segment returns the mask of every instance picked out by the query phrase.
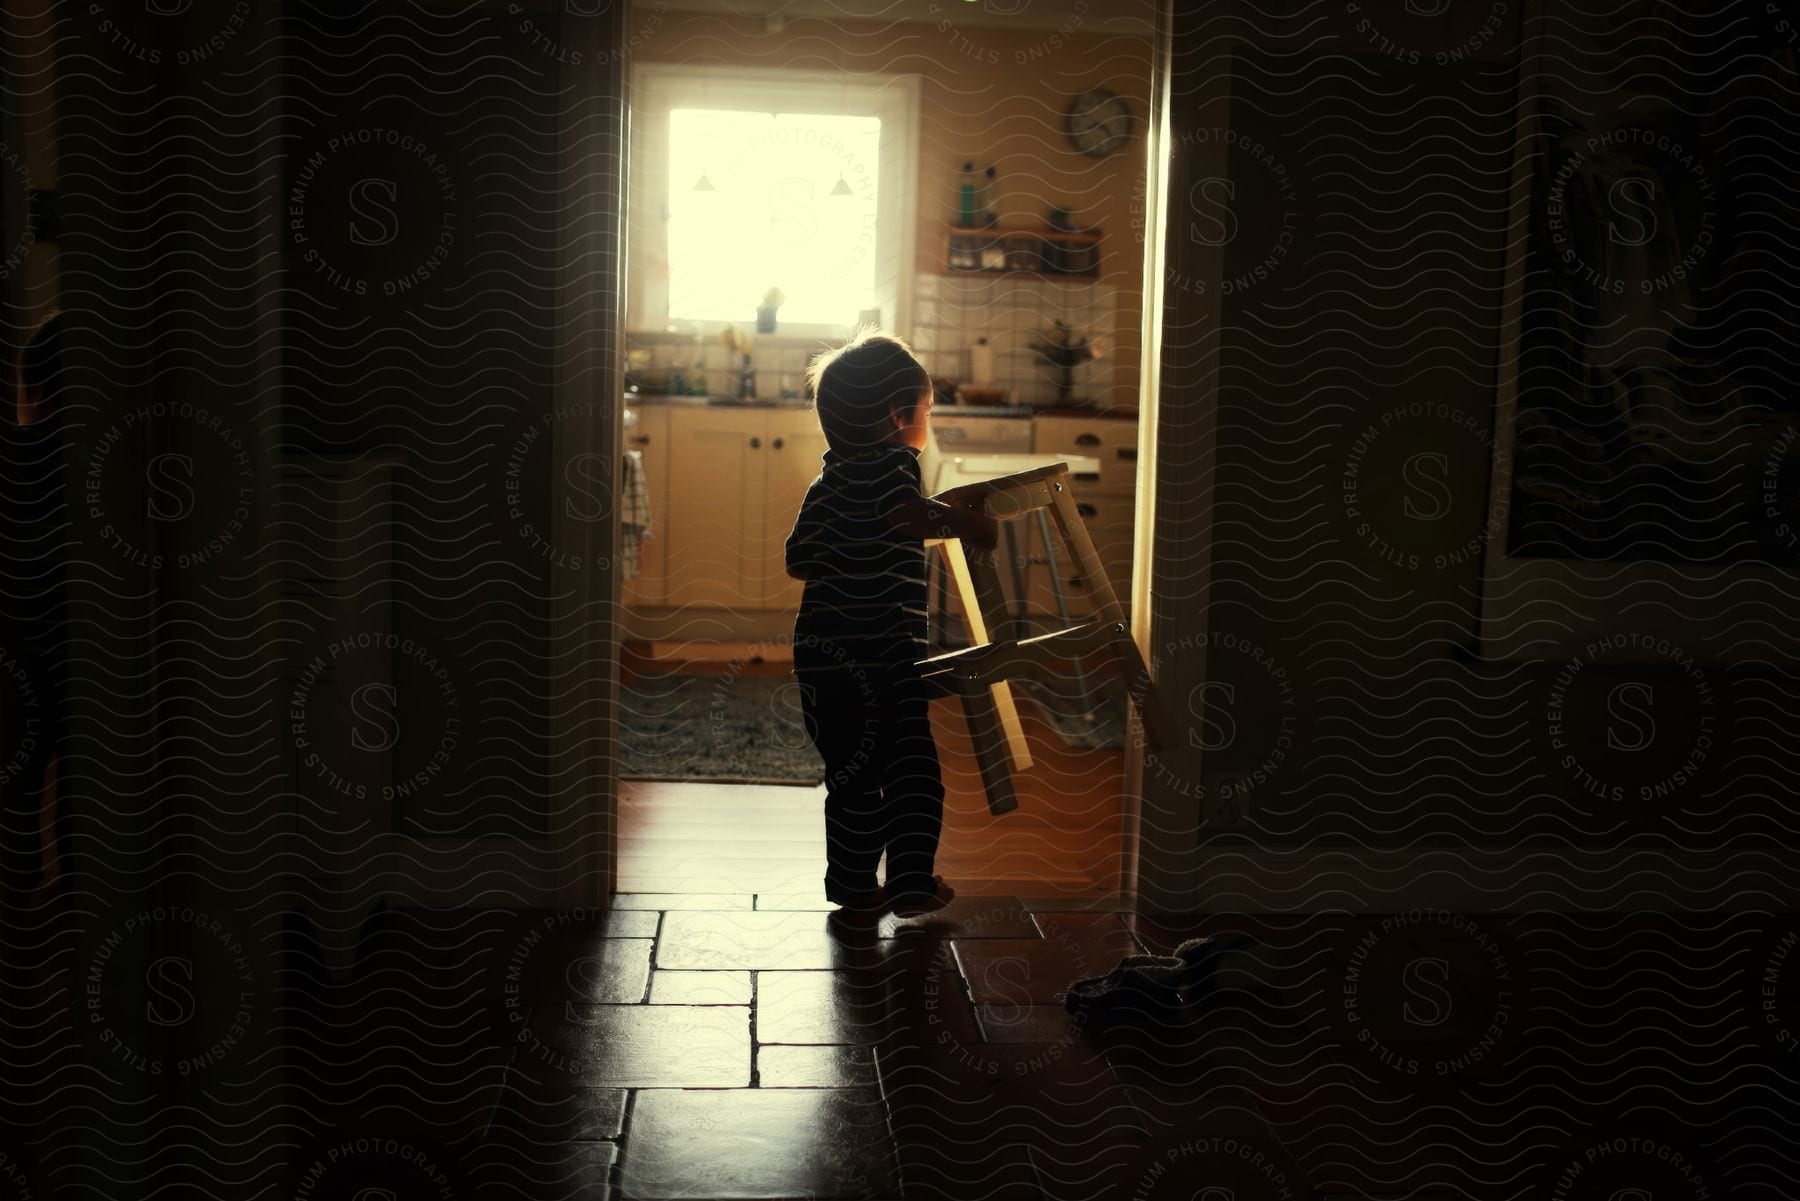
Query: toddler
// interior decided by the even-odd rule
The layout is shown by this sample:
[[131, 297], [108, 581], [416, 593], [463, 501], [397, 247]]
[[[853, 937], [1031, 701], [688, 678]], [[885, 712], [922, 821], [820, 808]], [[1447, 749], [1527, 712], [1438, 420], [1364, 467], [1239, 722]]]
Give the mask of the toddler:
[[[927, 656], [926, 538], [959, 538], [989, 550], [995, 545], [996, 522], [981, 512], [928, 500], [923, 494], [918, 454], [928, 443], [932, 388], [927, 371], [902, 340], [864, 328], [845, 345], [815, 357], [807, 377], [828, 448], [785, 545], [788, 575], [806, 582], [794, 632], [794, 664], [807, 732], [826, 764], [826, 898], [852, 914], [876, 914], [886, 907], [905, 917], [941, 908], [955, 893], [933, 870], [941, 829], [944, 791], [919, 662]], [[877, 866], [886, 854], [886, 888], [877, 884]]]

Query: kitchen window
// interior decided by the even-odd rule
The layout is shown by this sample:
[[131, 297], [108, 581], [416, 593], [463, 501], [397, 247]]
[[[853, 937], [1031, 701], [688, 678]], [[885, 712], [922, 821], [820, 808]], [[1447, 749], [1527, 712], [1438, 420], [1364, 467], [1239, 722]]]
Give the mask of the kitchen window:
[[764, 295], [777, 288], [784, 298], [776, 314], [778, 335], [834, 337], [874, 308], [886, 328], [905, 329], [909, 321], [907, 277], [914, 263], [917, 163], [917, 77], [743, 69], [703, 70], [671, 64], [639, 64], [634, 77], [628, 296], [632, 328], [692, 333], [730, 322], [754, 330]]

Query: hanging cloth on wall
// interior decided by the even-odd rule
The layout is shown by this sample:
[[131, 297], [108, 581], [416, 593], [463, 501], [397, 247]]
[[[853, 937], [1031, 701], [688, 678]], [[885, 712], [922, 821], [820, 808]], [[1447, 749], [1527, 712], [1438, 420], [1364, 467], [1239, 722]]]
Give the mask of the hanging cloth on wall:
[[650, 505], [641, 450], [625, 450], [623, 454], [621, 500], [621, 547], [619, 559], [624, 581], [638, 575], [641, 540], [651, 536]]

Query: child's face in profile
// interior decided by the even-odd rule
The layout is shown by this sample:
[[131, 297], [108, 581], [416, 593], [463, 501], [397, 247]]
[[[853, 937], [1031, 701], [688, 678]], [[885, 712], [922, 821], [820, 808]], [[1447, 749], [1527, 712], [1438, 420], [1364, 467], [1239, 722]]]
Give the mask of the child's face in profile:
[[933, 400], [932, 390], [925, 389], [909, 414], [895, 413], [893, 417], [896, 427], [889, 439], [916, 450], [922, 450], [929, 442], [929, 417]]

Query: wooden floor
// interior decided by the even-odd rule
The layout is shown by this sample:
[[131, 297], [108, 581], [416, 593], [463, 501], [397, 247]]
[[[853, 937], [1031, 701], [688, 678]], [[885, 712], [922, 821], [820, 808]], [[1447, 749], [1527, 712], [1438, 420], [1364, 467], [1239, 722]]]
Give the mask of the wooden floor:
[[[939, 873], [964, 893], [1024, 896], [1071, 903], [1109, 898], [1119, 892], [1123, 810], [1123, 751], [1071, 749], [1027, 707], [1023, 716], [1035, 766], [1016, 776], [1020, 808], [997, 819], [988, 814], [966, 728], [954, 700], [933, 701], [933, 715], [946, 787], [946, 822], [937, 865]], [[620, 783], [620, 892], [817, 895], [823, 873], [823, 788], [625, 780]]]

